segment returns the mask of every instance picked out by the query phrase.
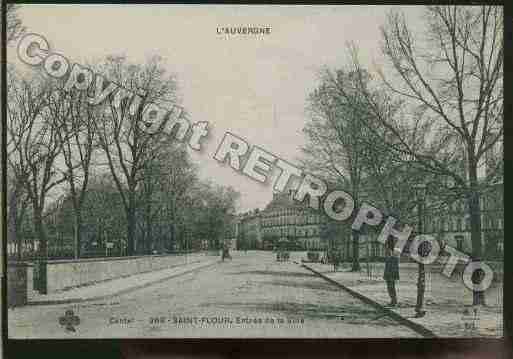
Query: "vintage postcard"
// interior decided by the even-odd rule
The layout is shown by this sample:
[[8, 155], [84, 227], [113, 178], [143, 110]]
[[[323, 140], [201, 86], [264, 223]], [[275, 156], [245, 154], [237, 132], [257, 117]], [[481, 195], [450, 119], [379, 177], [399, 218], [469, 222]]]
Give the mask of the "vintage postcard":
[[6, 4], [7, 39], [5, 113], [6, 210], [7, 326], [9, 339], [162, 338], [346, 338], [503, 337], [503, 190], [503, 7], [495, 6], [120, 5], [52, 5]]

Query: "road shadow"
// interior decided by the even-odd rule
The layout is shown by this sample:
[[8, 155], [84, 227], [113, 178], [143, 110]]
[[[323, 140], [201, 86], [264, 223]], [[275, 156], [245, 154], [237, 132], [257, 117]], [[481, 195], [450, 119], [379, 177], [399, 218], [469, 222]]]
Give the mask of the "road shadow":
[[277, 279], [277, 280], [258, 282], [261, 284], [266, 284], [276, 286], [283, 286], [296, 288], [301, 289], [320, 290], [337, 292], [341, 290], [340, 289], [331, 284], [325, 282], [319, 281], [308, 281], [300, 282], [284, 280]]
[[310, 278], [315, 276], [314, 275], [309, 273], [297, 272], [275, 271], [255, 270], [250, 271], [230, 272], [226, 273], [226, 275], [260, 275], [267, 276], [290, 277], [306, 277]]
[[397, 323], [383, 312], [357, 304], [345, 304], [340, 306], [308, 304], [292, 302], [270, 302], [265, 303], [259, 302], [222, 302], [202, 305], [206, 307], [211, 306], [228, 309], [232, 311], [239, 309], [243, 311], [252, 311], [260, 313], [276, 313], [285, 317], [296, 318], [300, 317], [313, 320], [324, 319], [322, 320], [330, 319], [344, 322], [344, 323], [353, 325], [363, 325], [367, 324], [385, 326], [396, 325]]

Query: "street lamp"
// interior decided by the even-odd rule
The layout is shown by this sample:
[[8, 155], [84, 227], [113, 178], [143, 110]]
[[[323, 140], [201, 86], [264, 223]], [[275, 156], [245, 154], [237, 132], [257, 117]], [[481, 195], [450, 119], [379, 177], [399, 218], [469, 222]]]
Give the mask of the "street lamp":
[[[415, 318], [420, 318], [424, 316], [426, 312], [423, 308], [424, 301], [425, 283], [425, 265], [419, 261], [418, 266], [417, 294], [417, 300], [415, 310], [416, 313]], [[417, 202], [417, 207], [418, 221], [417, 232], [421, 235], [424, 231], [424, 213], [426, 190], [427, 186], [423, 183], [414, 186], [415, 194], [415, 198]], [[416, 249], [421, 252], [418, 255], [423, 256], [424, 252], [423, 243]]]

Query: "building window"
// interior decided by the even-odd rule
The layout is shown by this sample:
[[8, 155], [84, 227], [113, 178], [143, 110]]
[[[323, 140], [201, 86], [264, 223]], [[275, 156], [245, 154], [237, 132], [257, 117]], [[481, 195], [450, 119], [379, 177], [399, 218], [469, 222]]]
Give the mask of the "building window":
[[463, 252], [463, 236], [455, 236], [456, 244], [457, 249], [456, 247], [456, 249], [461, 252], [462, 250]]
[[439, 222], [438, 218], [434, 218], [433, 221], [433, 232], [439, 231], [440, 227], [439, 229]]
[[462, 230], [462, 222], [461, 218], [457, 218], [457, 226], [456, 230], [459, 232], [463, 231]]
[[430, 233], [432, 228], [432, 220], [426, 219], [425, 218], [424, 227], [425, 225], [424, 230], [425, 232]]
[[488, 228], [492, 230], [497, 228], [497, 224], [495, 218], [493, 218], [493, 217], [489, 219], [490, 224]]

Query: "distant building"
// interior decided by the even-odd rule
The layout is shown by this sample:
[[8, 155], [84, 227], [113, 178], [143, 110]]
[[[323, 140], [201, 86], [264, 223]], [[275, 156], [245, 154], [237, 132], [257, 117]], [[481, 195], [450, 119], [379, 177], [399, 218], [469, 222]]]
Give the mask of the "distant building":
[[236, 237], [239, 244], [237, 245], [238, 249], [262, 249], [261, 222], [260, 214], [258, 209], [253, 210], [240, 215], [236, 224]]
[[228, 247], [229, 249], [233, 250], [237, 249], [237, 241], [238, 221], [238, 217], [235, 215], [230, 215], [229, 224], [226, 229], [224, 237], [224, 245]]
[[[470, 234], [470, 215], [466, 199], [463, 198], [453, 202], [449, 205], [442, 208], [431, 210], [427, 209], [426, 218], [426, 224], [425, 232], [434, 236], [439, 240], [457, 249], [462, 252], [469, 254], [472, 252], [472, 246]], [[489, 187], [480, 196], [482, 234], [482, 245], [484, 257], [490, 259], [503, 257], [504, 229], [504, 210], [503, 183], [498, 183]]]
[[239, 216], [238, 231], [238, 238], [241, 243], [246, 243], [250, 248], [267, 249], [271, 249], [275, 240], [286, 239], [291, 240], [296, 243], [302, 248], [306, 250], [319, 250], [323, 248], [320, 237], [321, 225], [325, 219], [320, 212], [312, 209], [305, 204], [297, 202], [293, 198], [295, 193], [294, 189], [289, 191], [281, 193], [274, 193], [271, 201], [261, 212], [257, 209]]
[[[282, 193], [274, 193], [272, 201], [261, 211], [257, 209], [238, 216], [235, 235], [239, 244], [243, 243], [250, 248], [261, 249], [271, 249], [276, 240], [285, 239], [296, 241], [303, 250], [322, 250], [328, 248], [330, 240], [335, 239], [337, 246], [345, 260], [351, 260], [353, 255], [353, 243], [351, 236], [350, 223], [340, 223], [341, 228], [331, 231], [327, 226], [327, 217], [320, 211], [316, 211], [307, 206], [307, 201], [300, 203], [293, 199], [295, 192], [293, 190]], [[470, 237], [470, 215], [465, 197], [447, 205], [430, 208], [429, 198], [426, 198], [426, 209], [424, 216], [424, 233], [432, 235], [440, 241], [467, 254], [472, 253], [472, 245]], [[504, 217], [503, 182], [488, 187], [482, 194], [480, 200], [482, 224], [482, 245], [484, 257], [488, 259], [503, 258], [504, 236]], [[362, 231], [359, 240], [361, 258], [379, 259], [385, 256], [384, 246], [377, 241], [377, 233]]]
[[261, 215], [262, 221], [262, 232], [264, 238], [288, 238], [293, 240], [299, 244], [304, 250], [318, 250], [322, 248], [320, 236], [321, 226], [324, 222], [324, 218], [321, 213], [307, 206], [307, 203], [300, 203], [293, 199], [295, 193], [294, 189], [287, 192], [279, 193], [274, 193], [272, 201], [266, 206]]

